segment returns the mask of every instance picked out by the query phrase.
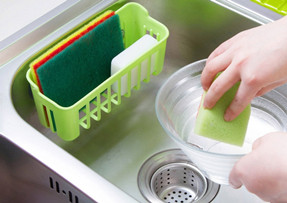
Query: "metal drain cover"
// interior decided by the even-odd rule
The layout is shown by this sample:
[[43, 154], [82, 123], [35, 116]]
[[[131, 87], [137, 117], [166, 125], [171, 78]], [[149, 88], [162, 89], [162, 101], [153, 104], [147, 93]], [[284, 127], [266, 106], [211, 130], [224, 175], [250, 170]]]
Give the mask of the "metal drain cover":
[[157, 195], [160, 199], [166, 202], [178, 202], [182, 203], [189, 202], [199, 199], [205, 194], [207, 187], [207, 182], [205, 178], [198, 170], [198, 169], [191, 165], [186, 163], [171, 163], [160, 168], [156, 171], [152, 177], [151, 182], [151, 188]]
[[153, 202], [179, 203], [200, 202], [207, 203], [214, 199], [219, 190], [219, 185], [212, 182], [204, 177], [204, 175], [199, 171], [180, 149], [173, 149], [158, 153], [151, 157], [144, 163], [139, 172], [138, 179], [138, 185], [142, 194], [148, 201]]

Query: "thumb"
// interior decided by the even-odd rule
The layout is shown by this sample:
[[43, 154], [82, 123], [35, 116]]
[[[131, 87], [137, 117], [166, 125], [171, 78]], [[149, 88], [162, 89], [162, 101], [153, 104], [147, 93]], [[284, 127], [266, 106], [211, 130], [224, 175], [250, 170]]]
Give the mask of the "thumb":
[[229, 182], [232, 187], [236, 189], [240, 188], [243, 185], [241, 171], [240, 169], [241, 161], [240, 159], [234, 166], [229, 176]]

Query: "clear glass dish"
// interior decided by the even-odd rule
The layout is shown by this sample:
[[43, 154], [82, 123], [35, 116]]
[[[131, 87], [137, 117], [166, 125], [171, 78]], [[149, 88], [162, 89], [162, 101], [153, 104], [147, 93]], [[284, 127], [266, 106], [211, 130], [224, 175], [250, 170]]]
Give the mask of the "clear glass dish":
[[251, 106], [251, 114], [243, 147], [227, 144], [197, 135], [193, 131], [196, 116], [203, 90], [200, 81], [201, 73], [205, 65], [205, 59], [186, 66], [182, 68], [169, 77], [160, 89], [157, 95], [156, 102], [156, 113], [161, 125], [166, 132], [178, 145], [197, 166], [204, 174], [209, 179], [219, 184], [229, 184], [228, 179], [230, 172], [236, 161], [252, 150], [252, 143], [258, 138], [270, 132], [279, 131], [286, 131], [287, 127], [287, 97], [279, 90], [273, 90], [263, 96], [253, 99]]

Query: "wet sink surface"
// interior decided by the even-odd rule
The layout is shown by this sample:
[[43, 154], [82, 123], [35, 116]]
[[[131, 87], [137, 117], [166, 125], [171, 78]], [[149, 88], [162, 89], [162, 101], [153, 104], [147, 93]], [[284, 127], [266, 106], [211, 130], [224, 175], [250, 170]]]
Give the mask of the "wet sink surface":
[[[122, 190], [141, 202], [145, 202], [137, 187], [137, 174], [143, 162], [153, 154], [163, 150], [177, 147], [166, 135], [157, 120], [154, 107], [155, 99], [158, 90], [167, 77], [180, 68], [194, 61], [208, 57], [211, 51], [224, 41], [242, 30], [257, 26], [257, 24], [208, 1], [197, 0], [189, 1], [186, 0], [175, 3], [171, 0], [149, 1], [137, 1], [149, 10], [150, 15], [164, 24], [169, 28], [170, 34], [168, 41], [166, 53], [166, 59], [163, 72], [157, 77], [152, 77], [150, 83], [144, 84], [139, 91], [133, 91], [131, 98], [123, 98], [121, 106], [113, 106], [111, 114], [102, 114], [102, 120], [98, 122], [94, 121], [91, 125], [91, 129], [87, 130], [82, 130], [80, 137], [71, 142], [66, 142], [62, 140], [49, 130], [40, 125], [28, 83], [25, 78], [26, 70], [19, 70], [14, 79], [12, 87], [12, 97], [14, 106], [20, 116], [30, 125], [36, 129], [53, 142], [118, 187]], [[238, 202], [261, 202], [257, 198], [250, 194], [244, 189], [238, 190], [234, 190], [229, 187], [223, 186], [214, 202], [227, 202], [236, 200]]]

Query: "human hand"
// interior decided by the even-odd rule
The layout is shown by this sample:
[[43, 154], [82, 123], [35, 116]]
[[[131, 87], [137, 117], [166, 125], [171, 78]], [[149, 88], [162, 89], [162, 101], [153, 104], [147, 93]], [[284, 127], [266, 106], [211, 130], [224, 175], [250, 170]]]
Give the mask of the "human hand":
[[[215, 49], [208, 58], [201, 77], [201, 82], [203, 87], [207, 92], [204, 103], [204, 108], [212, 108], [223, 94], [235, 84], [236, 82], [241, 81], [239, 88], [232, 102], [225, 112], [224, 119], [228, 121], [232, 120], [238, 116], [251, 101], [254, 97], [262, 95], [274, 88], [279, 86], [287, 82], [287, 16], [272, 23], [254, 28], [240, 33], [225, 42]], [[217, 73], [223, 71], [224, 72], [213, 82], [213, 80]]]
[[250, 192], [255, 194], [262, 199], [269, 202], [276, 203], [287, 202], [287, 133], [282, 133], [278, 132], [268, 134], [258, 139], [253, 143], [253, 147], [252, 152], [248, 154], [242, 158], [236, 163], [231, 172], [229, 178], [230, 183], [234, 188], [238, 188], [244, 185]]

